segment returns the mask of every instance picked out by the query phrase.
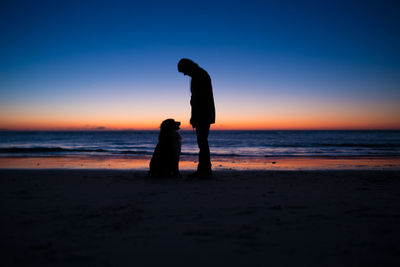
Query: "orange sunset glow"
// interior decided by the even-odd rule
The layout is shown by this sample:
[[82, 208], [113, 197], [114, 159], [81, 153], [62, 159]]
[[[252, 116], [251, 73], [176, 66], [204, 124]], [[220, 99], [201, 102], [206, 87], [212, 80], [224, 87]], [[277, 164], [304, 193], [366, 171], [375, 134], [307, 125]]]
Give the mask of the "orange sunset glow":
[[[350, 110], [332, 110], [313, 108], [307, 110], [303, 109], [295, 110], [264, 108], [256, 107], [252, 111], [251, 106], [243, 107], [242, 112], [235, 110], [228, 105], [224, 111], [225, 106], [220, 104], [221, 108], [217, 109], [217, 119], [216, 124], [212, 125], [212, 129], [219, 130], [291, 130], [302, 129], [306, 130], [329, 129], [400, 129], [400, 113], [392, 108], [394, 114], [389, 114], [387, 110], [362, 110], [358, 111]], [[145, 108], [143, 112], [135, 111], [139, 115], [129, 114], [128, 108], [126, 113], [109, 111], [90, 112], [80, 111], [80, 113], [71, 115], [67, 112], [61, 113], [54, 112], [53, 114], [44, 112], [36, 111], [12, 114], [12, 111], [2, 111], [0, 118], [0, 129], [15, 130], [154, 130], [158, 129], [161, 121], [169, 117], [174, 118], [182, 122], [181, 129], [191, 129], [189, 123], [190, 113], [186, 114], [182, 111], [170, 112], [169, 116], [163, 115], [163, 110], [146, 115], [140, 115], [148, 113]]]

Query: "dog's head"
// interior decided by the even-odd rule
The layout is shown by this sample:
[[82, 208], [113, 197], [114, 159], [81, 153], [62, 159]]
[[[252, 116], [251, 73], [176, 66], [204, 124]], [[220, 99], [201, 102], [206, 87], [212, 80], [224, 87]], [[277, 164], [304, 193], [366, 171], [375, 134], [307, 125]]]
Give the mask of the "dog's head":
[[179, 127], [181, 123], [176, 121], [173, 119], [167, 119], [162, 122], [160, 127], [161, 131], [165, 132], [178, 130], [181, 128]]

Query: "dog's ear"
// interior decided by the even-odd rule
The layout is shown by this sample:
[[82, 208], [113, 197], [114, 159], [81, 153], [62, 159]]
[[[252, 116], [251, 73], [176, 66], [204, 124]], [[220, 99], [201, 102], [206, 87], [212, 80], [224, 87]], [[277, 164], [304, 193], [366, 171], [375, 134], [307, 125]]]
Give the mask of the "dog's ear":
[[162, 130], [167, 130], [169, 127], [169, 120], [167, 120], [169, 119], [165, 120], [161, 123], [160, 128]]

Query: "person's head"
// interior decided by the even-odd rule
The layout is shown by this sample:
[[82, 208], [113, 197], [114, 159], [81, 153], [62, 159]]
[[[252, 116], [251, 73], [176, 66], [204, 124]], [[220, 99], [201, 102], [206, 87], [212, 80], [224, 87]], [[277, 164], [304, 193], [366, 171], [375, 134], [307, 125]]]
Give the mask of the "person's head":
[[178, 63], [178, 71], [181, 72], [185, 75], [187, 75], [191, 76], [195, 70], [199, 68], [199, 67], [196, 63], [191, 60], [186, 58], [182, 58]]

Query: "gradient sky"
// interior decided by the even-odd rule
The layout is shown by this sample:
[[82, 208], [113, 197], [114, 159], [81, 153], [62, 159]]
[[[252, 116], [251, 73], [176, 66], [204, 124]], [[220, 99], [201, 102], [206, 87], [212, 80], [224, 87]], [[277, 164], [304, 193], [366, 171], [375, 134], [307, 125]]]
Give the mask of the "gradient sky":
[[400, 2], [393, 1], [194, 1], [0, 1], [0, 7], [0, 129], [95, 129], [102, 126], [111, 129], [156, 129], [162, 120], [170, 117], [180, 121], [187, 127], [190, 116], [190, 78], [177, 72], [176, 65], [181, 57], [191, 58], [210, 73], [212, 79], [217, 116], [217, 122], [213, 129], [400, 129]]

